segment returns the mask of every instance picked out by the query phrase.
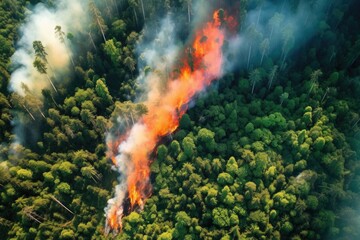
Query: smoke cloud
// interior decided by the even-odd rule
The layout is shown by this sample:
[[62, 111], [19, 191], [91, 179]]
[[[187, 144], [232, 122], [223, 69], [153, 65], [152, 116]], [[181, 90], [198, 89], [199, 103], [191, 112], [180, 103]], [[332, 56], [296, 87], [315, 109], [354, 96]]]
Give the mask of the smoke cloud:
[[[147, 196], [145, 190], [150, 188], [149, 179], [149, 155], [154, 149], [160, 137], [172, 132], [177, 128], [179, 119], [186, 110], [192, 97], [210, 84], [212, 80], [219, 78], [227, 72], [235, 69], [248, 70], [258, 67], [274, 59], [280, 70], [286, 70], [289, 58], [294, 51], [302, 46], [313, 37], [317, 30], [326, 5], [326, 1], [320, 0], [313, 4], [302, 1], [289, 3], [285, 1], [263, 1], [255, 6], [248, 5], [246, 15], [240, 8], [234, 11], [238, 16], [242, 16], [239, 26], [231, 16], [223, 19], [232, 34], [225, 34], [220, 28], [225, 29], [218, 16], [214, 18], [217, 23], [217, 28], [211, 28], [209, 22], [202, 31], [197, 27], [204, 23], [204, 19], [208, 19], [215, 2], [203, 1], [195, 1], [191, 12], [196, 13], [191, 21], [189, 42], [193, 42], [193, 45], [182, 44], [177, 32], [181, 24], [173, 22], [169, 15], [161, 21], [161, 25], [159, 29], [153, 26], [145, 27], [142, 42], [138, 45], [139, 59], [139, 73], [138, 82], [143, 90], [143, 94], [138, 97], [138, 101], [144, 102], [150, 112], [118, 137], [108, 134], [108, 145], [116, 148], [115, 153], [112, 157], [116, 170], [120, 172], [119, 184], [115, 190], [115, 197], [109, 200], [108, 205], [105, 210], [107, 219], [106, 226], [107, 232], [112, 229], [116, 231], [121, 229], [121, 221], [124, 211], [124, 203], [129, 197], [131, 211], [137, 206], [142, 208]], [[221, 44], [226, 41], [225, 47]], [[213, 48], [207, 46], [217, 46]]]
[[[172, 132], [177, 128], [180, 119], [185, 112], [193, 96], [201, 91], [214, 80], [222, 76], [222, 65], [223, 61], [222, 48], [225, 37], [225, 29], [221, 29], [219, 14], [216, 10], [213, 14], [205, 14], [206, 18], [196, 24], [195, 29], [189, 39], [189, 43], [184, 45], [178, 40], [176, 30], [180, 27], [173, 22], [169, 16], [163, 20], [159, 31], [154, 37], [152, 41], [148, 41], [146, 28], [144, 39], [138, 48], [143, 50], [140, 56], [140, 75], [138, 79], [143, 89], [143, 93], [139, 98], [147, 108], [148, 113], [144, 115], [127, 131], [115, 141], [115, 154], [109, 154], [120, 174], [119, 184], [116, 188], [115, 197], [109, 201], [105, 210], [107, 219], [106, 226], [106, 231], [112, 230], [117, 231], [121, 228], [121, 219], [124, 212], [135, 208], [142, 208], [151, 190], [149, 179], [150, 173], [150, 161], [149, 156], [155, 148], [157, 143], [160, 138]], [[127, 196], [130, 202], [130, 206], [124, 206]], [[107, 139], [111, 141], [117, 137], [111, 136]], [[108, 146], [114, 146], [114, 144], [108, 141]]]
[[267, 61], [271, 59], [273, 63], [278, 65], [280, 70], [285, 70], [291, 62], [291, 57], [293, 53], [300, 49], [312, 38], [320, 31], [320, 24], [328, 13], [331, 3], [324, 0], [319, 0], [312, 3], [305, 1], [263, 1], [255, 6], [249, 6], [245, 15], [241, 14], [239, 34], [230, 40], [228, 46], [227, 55], [230, 60], [225, 64], [227, 71], [236, 70], [249, 70], [260, 67], [266, 67]]
[[[16, 50], [11, 60], [13, 64], [14, 70], [11, 76], [9, 89], [17, 93], [22, 96], [26, 95], [22, 84], [27, 86], [31, 93], [41, 97], [41, 89], [50, 88], [50, 83], [45, 74], [40, 74], [33, 65], [35, 54], [33, 47], [33, 41], [41, 41], [47, 53], [47, 74], [51, 79], [55, 85], [62, 82], [61, 77], [56, 77], [56, 73], [66, 73], [70, 65], [70, 59], [72, 52], [69, 43], [63, 44], [55, 33], [55, 26], [61, 26], [63, 32], [75, 35], [85, 26], [87, 19], [87, 6], [86, 1], [80, 0], [63, 0], [57, 2], [54, 7], [47, 7], [41, 3], [37, 4], [32, 10], [28, 12], [24, 23], [20, 28], [20, 38], [16, 45]], [[65, 41], [68, 42], [65, 36]]]
[[[139, 56], [138, 67], [140, 71], [137, 81], [142, 89], [142, 94], [138, 96], [138, 102], [145, 101], [149, 99], [155, 99], [166, 91], [167, 78], [170, 70], [173, 66], [181, 48], [181, 44], [175, 43], [176, 35], [176, 26], [169, 15], [162, 20], [158, 31], [154, 34], [151, 28], [145, 28], [143, 38], [140, 44], [138, 45], [137, 50]], [[115, 167], [113, 168], [121, 174], [118, 179], [119, 183], [115, 188], [115, 196], [108, 201], [108, 205], [105, 209], [107, 219], [106, 226], [106, 233], [113, 229], [116, 231], [122, 228], [121, 219], [124, 212], [123, 205], [126, 199], [129, 189], [129, 174], [133, 173], [135, 169], [135, 163], [132, 158], [132, 153], [138, 149], [144, 148], [144, 144], [149, 144], [146, 140], [150, 136], [146, 134], [148, 131], [146, 126], [139, 122], [134, 124], [128, 134], [122, 131], [123, 136], [120, 141], [115, 140], [120, 136], [115, 136], [110, 133], [107, 136], [107, 143], [115, 142], [115, 152], [116, 156], [112, 156]], [[117, 117], [118, 126], [126, 125], [124, 119]], [[148, 166], [147, 158], [145, 158], [144, 167]], [[144, 181], [148, 181], [148, 176], [145, 176]], [[149, 148], [155, 147], [154, 142]], [[117, 143], [126, 138], [119, 144]]]
[[[54, 6], [45, 6], [41, 2], [26, 12], [26, 16], [23, 24], [19, 29], [19, 39], [16, 44], [16, 50], [11, 59], [13, 71], [9, 83], [9, 90], [23, 97], [27, 96], [29, 99], [21, 100], [16, 104], [20, 105], [21, 111], [14, 111], [13, 130], [15, 134], [15, 143], [23, 143], [27, 137], [32, 141], [36, 139], [37, 135], [37, 123], [32, 123], [33, 127], [30, 130], [24, 127], [38, 116], [44, 115], [41, 111], [42, 101], [42, 89], [49, 89], [54, 92], [65, 83], [65, 77], [71, 70], [71, 64], [74, 47], [66, 36], [68, 34], [72, 34], [75, 38], [81, 33], [83, 28], [88, 25], [88, 2], [84, 0], [62, 0], [56, 2]], [[36, 57], [33, 45], [34, 41], [40, 41], [47, 55], [45, 60], [42, 60], [46, 68], [45, 72], [39, 73], [33, 64]], [[63, 33], [63, 42], [55, 32], [55, 26], [60, 26]], [[28, 135], [24, 131], [29, 131]]]

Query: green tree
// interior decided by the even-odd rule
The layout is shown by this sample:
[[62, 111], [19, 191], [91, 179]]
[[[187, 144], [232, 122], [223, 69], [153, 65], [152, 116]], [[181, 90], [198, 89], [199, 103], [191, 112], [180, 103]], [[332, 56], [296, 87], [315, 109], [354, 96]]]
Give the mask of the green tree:
[[58, 38], [63, 45], [64, 43], [65, 49], [66, 47], [67, 54], [70, 59], [73, 66], [75, 69], [75, 65], [72, 55], [70, 54], [70, 50], [66, 42], [65, 36], [65, 32], [63, 32], [61, 26], [57, 25], [55, 28], [55, 33]]
[[219, 226], [222, 227], [229, 227], [230, 225], [230, 218], [228, 209], [223, 208], [219, 207], [212, 209], [212, 214], [213, 222], [214, 224]]

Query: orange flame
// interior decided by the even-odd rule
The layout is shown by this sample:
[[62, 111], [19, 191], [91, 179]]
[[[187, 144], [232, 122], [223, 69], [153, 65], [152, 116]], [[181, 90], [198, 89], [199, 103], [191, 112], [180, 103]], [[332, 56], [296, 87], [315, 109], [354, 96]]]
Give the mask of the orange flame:
[[[128, 153], [131, 160], [132, 166], [127, 173], [127, 189], [132, 210], [136, 206], [142, 208], [146, 200], [149, 196], [150, 182], [149, 184], [150, 166], [150, 161], [149, 156], [156, 146], [159, 138], [172, 132], [179, 126], [179, 120], [186, 111], [187, 105], [193, 96], [211, 83], [215, 79], [221, 76], [221, 69], [223, 58], [221, 49], [223, 44], [225, 35], [223, 29], [221, 28], [222, 24], [218, 16], [218, 10], [213, 13], [213, 20], [206, 23], [204, 27], [196, 32], [192, 44], [188, 49], [191, 57], [183, 57], [182, 64], [179, 70], [179, 76], [175, 79], [170, 79], [167, 84], [167, 90], [163, 95], [153, 94], [149, 94], [149, 98], [146, 103], [149, 112], [140, 119], [139, 123], [146, 127], [142, 135], [146, 139], [141, 142], [141, 146], [136, 146], [134, 151]], [[108, 213], [107, 220], [107, 225], [115, 231], [120, 230], [122, 211], [119, 218], [117, 209], [123, 206], [113, 205]], [[113, 153], [117, 154], [117, 148], [124, 139], [120, 138], [122, 140], [108, 144], [110, 153], [108, 154], [116, 165]]]

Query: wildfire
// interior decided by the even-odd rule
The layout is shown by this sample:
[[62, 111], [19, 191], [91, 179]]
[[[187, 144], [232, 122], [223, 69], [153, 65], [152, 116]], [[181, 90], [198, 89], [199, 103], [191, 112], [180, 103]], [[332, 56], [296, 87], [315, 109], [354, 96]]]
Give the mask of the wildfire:
[[[111, 158], [116, 167], [122, 164], [128, 165], [126, 173], [120, 173], [126, 175], [126, 190], [130, 201], [131, 209], [133, 209], [137, 206], [142, 208], [147, 198], [149, 197], [151, 188], [149, 180], [150, 170], [150, 161], [149, 156], [156, 146], [159, 139], [163, 136], [172, 132], [178, 127], [180, 119], [187, 109], [187, 105], [193, 96], [207, 86], [215, 79], [221, 76], [221, 68], [223, 61], [222, 50], [225, 34], [222, 26], [227, 17], [223, 16], [221, 19], [219, 11], [215, 11], [213, 15], [213, 19], [206, 23], [203, 28], [196, 32], [192, 43], [188, 48], [189, 54], [184, 54], [177, 78], [168, 80], [165, 93], [160, 96], [159, 94], [149, 94], [146, 103], [149, 112], [141, 118], [125, 136], [121, 136], [118, 140], [108, 143], [108, 157]], [[121, 218], [123, 214], [123, 203], [124, 199], [116, 199], [117, 195], [108, 207], [107, 214], [107, 226], [112, 230], [117, 231], [121, 230]], [[118, 163], [122, 159], [129, 160], [124, 162]], [[120, 155], [124, 155], [121, 159]]]

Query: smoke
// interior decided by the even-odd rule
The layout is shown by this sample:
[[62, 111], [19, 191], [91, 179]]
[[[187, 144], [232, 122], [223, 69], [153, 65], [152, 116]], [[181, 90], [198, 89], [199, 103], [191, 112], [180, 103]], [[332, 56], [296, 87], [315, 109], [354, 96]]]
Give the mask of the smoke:
[[[75, 48], [67, 37], [67, 33], [77, 38], [81, 33], [83, 28], [88, 25], [88, 2], [84, 0], [62, 0], [57, 2], [52, 6], [46, 6], [42, 2], [27, 10], [24, 22], [19, 29], [19, 39], [16, 43], [16, 50], [11, 58], [12, 66], [12, 72], [9, 84], [9, 90], [15, 94], [11, 101], [21, 110], [13, 111], [14, 118], [12, 122], [15, 139], [15, 143], [23, 143], [28, 140], [32, 143], [37, 137], [37, 127], [39, 123], [36, 118], [44, 117], [42, 110], [42, 90], [47, 89], [51, 90], [55, 96], [58, 87], [64, 86], [66, 77], [72, 70], [71, 63]], [[46, 53], [44, 58], [40, 58], [45, 67], [42, 72], [33, 66], [36, 56], [33, 45], [34, 41], [40, 41]], [[60, 26], [63, 40], [55, 32], [56, 26]], [[33, 128], [26, 128], [30, 123]]]
[[[174, 65], [182, 45], [176, 38], [178, 26], [176, 26], [168, 14], [161, 22], [159, 31], [154, 36], [152, 27], [145, 27], [144, 32], [144, 38], [137, 47], [137, 52], [140, 57], [138, 64], [140, 71], [139, 77], [137, 79], [141, 89], [143, 89], [144, 93], [138, 97], [138, 101], [142, 101], [152, 98], [152, 94], [156, 95], [160, 94], [162, 90], [164, 90], [169, 74], [169, 72]], [[150, 70], [154, 74], [148, 74]]]
[[[47, 7], [41, 3], [37, 4], [32, 10], [28, 12], [24, 23], [20, 28], [19, 32], [20, 38], [16, 45], [16, 50], [11, 59], [14, 69], [10, 81], [10, 90], [24, 97], [25, 93], [23, 83], [33, 95], [41, 96], [42, 89], [51, 87], [50, 80], [44, 75], [48, 75], [53, 82], [55, 86], [63, 81], [61, 77], [56, 75], [56, 73], [63, 73], [68, 71], [70, 64], [70, 58], [72, 54], [71, 48], [60, 41], [58, 37], [55, 33], [55, 26], [61, 26], [63, 32], [75, 35], [84, 27], [87, 21], [86, 6], [86, 1], [80, 0], [63, 0], [57, 2], [54, 7]], [[33, 41], [41, 41], [47, 53], [47, 74], [40, 74], [33, 65], [35, 54], [33, 47]], [[64, 42], [69, 42], [66, 38]]]
[[225, 39], [225, 29], [221, 29], [219, 14], [216, 10], [211, 21], [210, 14], [204, 14], [205, 18], [201, 21], [197, 20], [188, 43], [184, 45], [180, 43], [176, 30], [180, 27], [172, 21], [169, 15], [161, 23], [159, 31], [154, 35], [145, 28], [143, 40], [137, 49], [141, 51], [139, 60], [140, 74], [138, 81], [143, 89], [143, 93], [139, 98], [147, 108], [148, 112], [139, 119], [129, 130], [125, 131], [118, 138], [111, 135], [107, 137], [110, 154], [108, 153], [120, 174], [119, 183], [115, 190], [115, 198], [108, 200], [108, 205], [105, 209], [107, 219], [106, 226], [107, 233], [111, 230], [118, 231], [121, 227], [121, 219], [126, 209], [125, 202], [128, 197], [131, 211], [138, 207], [142, 208], [151, 191], [151, 186], [149, 181], [150, 171], [150, 161], [149, 156], [155, 148], [157, 143], [160, 138], [172, 132], [177, 128], [180, 119], [185, 112], [193, 96], [201, 91], [215, 79], [219, 78], [223, 73], [222, 68], [223, 58], [221, 50]]
[[236, 70], [251, 70], [255, 68], [262, 67], [266, 68], [270, 62], [279, 66], [280, 70], [285, 70], [291, 62], [292, 54], [302, 47], [320, 31], [320, 23], [325, 20], [330, 8], [331, 3], [324, 0], [312, 1], [314, 2], [302, 1], [263, 1], [255, 6], [249, 5], [246, 13], [241, 14], [239, 34], [229, 41], [226, 55], [229, 60], [225, 64], [227, 71]]
[[[174, 65], [182, 45], [176, 42], [176, 27], [169, 14], [161, 22], [159, 29], [155, 34], [151, 27], [145, 27], [142, 41], [138, 44], [137, 51], [139, 56], [138, 67], [140, 71], [137, 81], [139, 85], [143, 90], [141, 95], [138, 96], [138, 101], [145, 101], [148, 99], [155, 99], [166, 91], [167, 78], [171, 67]], [[144, 144], [150, 144], [145, 142], [149, 137], [147, 127], [142, 123], [139, 122], [134, 124], [128, 133], [122, 133], [126, 136], [118, 137], [110, 133], [107, 136], [107, 143], [115, 148], [114, 153], [117, 156], [109, 156], [114, 160], [115, 170], [121, 174], [118, 179], [119, 183], [115, 188], [115, 196], [108, 201], [108, 205], [105, 209], [107, 219], [106, 226], [106, 233], [112, 229], [116, 231], [122, 228], [121, 219], [124, 212], [124, 205], [129, 189], [129, 175], [135, 171], [135, 163], [132, 158], [132, 153], [138, 149], [144, 148]], [[123, 118], [117, 117], [118, 125], [122, 126], [126, 125]], [[146, 154], [144, 160], [144, 167], [149, 166]], [[155, 147], [155, 141], [149, 148]], [[148, 176], [145, 176], [145, 181]]]

